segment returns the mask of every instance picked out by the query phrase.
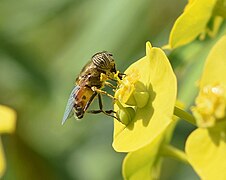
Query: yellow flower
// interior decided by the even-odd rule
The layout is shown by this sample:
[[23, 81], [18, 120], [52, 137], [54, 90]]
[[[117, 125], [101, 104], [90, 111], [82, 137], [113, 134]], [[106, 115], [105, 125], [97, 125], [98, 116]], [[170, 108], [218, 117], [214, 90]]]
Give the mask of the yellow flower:
[[221, 119], [225, 117], [226, 101], [225, 94], [226, 94], [225, 90], [226, 90], [224, 86], [222, 85], [207, 85], [201, 89], [197, 98], [196, 99], [196, 107], [192, 107], [192, 111], [197, 121], [197, 125], [200, 127], [211, 127], [215, 125], [216, 121]]
[[216, 179], [219, 180], [224, 180], [226, 177], [226, 170], [225, 172], [226, 166], [226, 126], [225, 122], [221, 122], [217, 124], [217, 127], [212, 128], [208, 129], [204, 128], [199, 128], [191, 133], [188, 138], [186, 142], [186, 146], [185, 150], [188, 158], [188, 160], [201, 179], [210, 180]]
[[215, 125], [216, 120], [219, 120], [225, 117], [226, 97], [226, 70], [225, 72], [226, 66], [226, 53], [225, 49], [226, 45], [226, 36], [223, 36], [212, 49], [207, 59], [201, 80], [200, 81], [200, 91], [198, 96], [196, 100], [196, 107], [192, 108], [193, 113], [196, 118], [198, 127], [210, 127]]
[[176, 85], [176, 79], [169, 61], [163, 51], [159, 48], [152, 47], [148, 41], [146, 47], [146, 56], [142, 58], [130, 66], [125, 72], [126, 76], [120, 83], [119, 89], [114, 96], [120, 101], [115, 104], [115, 111], [118, 112], [120, 118], [124, 124], [121, 123], [116, 120], [114, 122], [114, 137], [113, 146], [116, 151], [125, 152], [134, 151], [150, 143], [167, 128], [171, 121], [172, 116], [176, 99], [177, 86]]
[[[158, 136], [149, 144], [135, 151], [131, 152], [128, 153], [123, 162], [122, 172], [123, 174], [124, 179], [146, 179], [150, 180], [155, 179], [159, 179], [163, 158], [168, 156], [173, 157], [179, 160], [185, 161], [187, 164], [187, 160], [185, 154], [181, 151], [175, 148], [169, 144], [171, 140], [173, 133], [175, 127], [178, 121], [178, 118], [174, 115], [173, 119], [170, 124], [163, 133]], [[180, 102], [176, 102], [176, 106], [181, 108], [182, 110], [184, 105]]]
[[124, 179], [148, 179], [150, 180], [155, 179], [159, 179], [160, 171], [162, 163], [163, 154], [160, 153], [163, 152], [164, 147], [168, 144], [171, 138], [173, 130], [176, 124], [176, 121], [172, 121], [171, 125], [167, 128], [165, 132], [159, 135], [149, 144], [133, 152], [129, 152], [125, 158], [123, 162], [123, 166], [122, 170]]
[[[10, 133], [14, 132], [15, 128], [16, 119], [16, 115], [15, 111], [5, 106], [1, 105], [0, 106], [0, 134], [5, 133]], [[5, 170], [5, 161], [4, 154], [2, 146], [1, 137], [0, 139], [0, 178], [1, 178]]]
[[[200, 91], [199, 95], [196, 100], [196, 107], [193, 108], [193, 113], [196, 118], [197, 124], [201, 127], [192, 132], [189, 137], [186, 143], [186, 148], [185, 148], [188, 159], [192, 166], [201, 178], [202, 179], [225, 179], [226, 175], [226, 131], [226, 113], [225, 115], [226, 107], [226, 77], [226, 35], [220, 39], [212, 49], [207, 59], [203, 73], [200, 83]], [[202, 128], [207, 127], [209, 128]]]
[[161, 167], [162, 161], [161, 159], [160, 161], [159, 150], [160, 146], [163, 141], [164, 137], [160, 135], [154, 139], [150, 144], [133, 152], [128, 153], [123, 162], [123, 168], [122, 170], [124, 179], [126, 180], [135, 179], [133, 180], [145, 179], [143, 180], [148, 179], [150, 180], [159, 178], [159, 168]]
[[[174, 24], [174, 25], [171, 31], [168, 45], [164, 48], [176, 48], [191, 42], [192, 41], [200, 35], [200, 39], [204, 39], [206, 32], [209, 36], [213, 37], [217, 32], [220, 26], [223, 21], [223, 14], [226, 13], [224, 8], [224, 13], [222, 9], [222, 5], [224, 4], [223, 0], [189, 0], [189, 1], [183, 12], [178, 18]], [[212, 26], [212, 30], [210, 30], [207, 26], [212, 17], [213, 21]]]

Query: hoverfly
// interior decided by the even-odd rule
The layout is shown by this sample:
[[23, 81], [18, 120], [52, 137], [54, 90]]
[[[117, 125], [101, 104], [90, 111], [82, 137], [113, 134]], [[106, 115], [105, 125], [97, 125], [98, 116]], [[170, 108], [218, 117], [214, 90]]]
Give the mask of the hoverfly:
[[[76, 80], [76, 84], [73, 88], [67, 103], [64, 115], [62, 121], [63, 125], [67, 119], [74, 115], [77, 119], [82, 119], [86, 111], [93, 114], [102, 113], [115, 118], [118, 119], [118, 118], [111, 114], [116, 113], [112, 110], [104, 111], [102, 103], [101, 94], [105, 94], [113, 99], [115, 99], [113, 96], [102, 90], [106, 85], [114, 89], [117, 88], [106, 80], [111, 80], [116, 82], [123, 77], [124, 74], [116, 71], [115, 62], [112, 54], [106, 51], [102, 51], [104, 52], [99, 52], [93, 55], [91, 59], [84, 67], [80, 73]], [[99, 106], [99, 110], [95, 110], [87, 111], [88, 108], [96, 96], [98, 96]]]

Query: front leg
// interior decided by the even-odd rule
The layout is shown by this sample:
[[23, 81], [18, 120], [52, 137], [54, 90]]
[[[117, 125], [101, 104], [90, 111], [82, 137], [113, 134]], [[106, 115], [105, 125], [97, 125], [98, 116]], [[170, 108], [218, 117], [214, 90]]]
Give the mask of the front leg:
[[112, 89], [116, 89], [116, 86], [115, 86], [109, 82], [105, 81], [104, 84], [107, 86], [111, 87]]
[[107, 92], [97, 88], [98, 87], [93, 86], [93, 87], [90, 88], [95, 92], [99, 94], [103, 94], [106, 95], [111, 98], [115, 101], [118, 100], [110, 94], [107, 93]]

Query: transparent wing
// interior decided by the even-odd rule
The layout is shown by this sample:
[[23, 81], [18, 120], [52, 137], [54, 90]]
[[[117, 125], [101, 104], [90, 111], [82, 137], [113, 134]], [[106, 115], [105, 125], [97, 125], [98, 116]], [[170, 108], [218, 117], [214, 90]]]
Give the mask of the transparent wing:
[[62, 121], [62, 126], [66, 121], [66, 120], [70, 118], [73, 114], [73, 110], [75, 99], [75, 93], [78, 91], [79, 87], [80, 86], [75, 86], [72, 90], [66, 106], [66, 107]]

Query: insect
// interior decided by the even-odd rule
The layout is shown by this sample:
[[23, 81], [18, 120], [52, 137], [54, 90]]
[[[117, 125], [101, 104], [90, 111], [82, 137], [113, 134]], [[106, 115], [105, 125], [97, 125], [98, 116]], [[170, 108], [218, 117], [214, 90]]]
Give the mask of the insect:
[[[110, 87], [114, 89], [116, 88], [114, 85], [107, 81], [108, 80], [115, 81], [117, 84], [117, 81], [122, 79], [125, 74], [116, 71], [115, 62], [112, 54], [106, 51], [102, 51], [104, 52], [99, 52], [93, 55], [91, 59], [84, 67], [80, 73], [76, 80], [76, 84], [72, 90], [66, 106], [65, 112], [62, 121], [63, 125], [67, 119], [74, 115], [77, 119], [82, 119], [86, 111], [93, 114], [102, 113], [115, 118], [119, 119], [115, 116], [111, 114], [116, 113], [112, 110], [106, 110], [108, 111], [103, 110], [103, 107], [101, 95], [104, 94], [115, 100], [113, 96], [102, 90], [105, 86], [105, 85]], [[96, 96], [98, 97], [99, 105], [99, 110], [95, 110], [87, 111], [88, 108]]]

